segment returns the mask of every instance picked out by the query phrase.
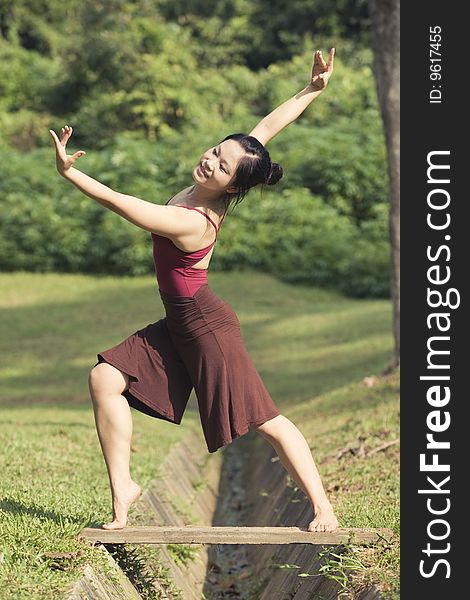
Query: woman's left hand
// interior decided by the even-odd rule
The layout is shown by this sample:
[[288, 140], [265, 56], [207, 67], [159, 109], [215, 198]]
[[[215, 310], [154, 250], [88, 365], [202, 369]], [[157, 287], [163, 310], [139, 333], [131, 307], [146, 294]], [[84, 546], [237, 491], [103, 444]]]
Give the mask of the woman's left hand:
[[60, 141], [53, 129], [49, 131], [55, 144], [56, 152], [56, 164], [58, 172], [63, 176], [67, 170], [71, 168], [77, 159], [86, 154], [86, 151], [78, 151], [72, 155], [67, 155], [66, 150], [66, 145], [72, 134], [72, 127], [66, 125], [66, 126], [61, 129], [61, 134]]
[[317, 50], [314, 55], [314, 61], [312, 69], [311, 80], [310, 86], [312, 87], [314, 91], [321, 91], [325, 89], [328, 83], [328, 81], [333, 71], [335, 48], [332, 48], [329, 53], [328, 62], [324, 61], [321, 50]]

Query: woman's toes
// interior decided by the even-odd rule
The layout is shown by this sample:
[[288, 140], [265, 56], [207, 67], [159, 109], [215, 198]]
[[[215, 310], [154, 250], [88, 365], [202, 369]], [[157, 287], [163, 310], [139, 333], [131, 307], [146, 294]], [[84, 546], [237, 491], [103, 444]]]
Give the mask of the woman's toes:
[[103, 529], [123, 529], [127, 524], [127, 516], [130, 506], [141, 496], [142, 492], [141, 487], [133, 481], [130, 486], [117, 497], [114, 498], [113, 503], [113, 521], [102, 526]]
[[110, 530], [123, 529], [126, 525], [128, 523], [117, 520], [115, 520], [110, 523], [104, 524], [102, 526], [103, 529]]
[[338, 521], [334, 517], [331, 519], [326, 519], [324, 520], [319, 517], [312, 520], [307, 528], [309, 532], [327, 532], [334, 531], [339, 525]]

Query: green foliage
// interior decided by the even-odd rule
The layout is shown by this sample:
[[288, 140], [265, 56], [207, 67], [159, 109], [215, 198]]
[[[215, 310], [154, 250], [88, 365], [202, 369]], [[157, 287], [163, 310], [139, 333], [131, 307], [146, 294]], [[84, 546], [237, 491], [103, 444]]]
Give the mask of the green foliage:
[[[334, 287], [352, 296], [387, 296], [389, 275], [387, 232], [387, 204], [376, 204], [372, 219], [359, 228], [350, 219], [304, 188], [289, 188], [274, 192], [252, 192], [226, 219], [218, 250], [213, 259], [212, 270], [236, 270], [248, 267], [272, 273], [286, 281]], [[24, 156], [10, 153], [9, 160], [0, 154], [2, 203], [0, 207], [0, 242], [1, 268], [5, 271], [18, 270], [104, 273], [139, 275], [153, 272], [150, 234], [134, 226], [82, 194], [54, 173], [51, 157], [46, 160], [46, 149]], [[87, 170], [91, 175], [97, 170], [103, 184], [163, 205], [172, 194], [169, 188], [162, 185], [171, 156], [156, 152], [149, 160], [151, 144], [118, 138], [119, 143], [103, 153], [88, 157]], [[179, 186], [184, 187], [182, 172]], [[34, 199], [30, 193], [31, 189], [35, 190]]]
[[386, 176], [385, 152], [381, 132], [370, 130], [365, 134], [360, 130], [352, 129], [344, 119], [344, 127], [327, 126], [322, 128], [315, 129], [316, 133], [312, 136], [312, 128], [305, 125], [293, 125], [279, 141], [275, 140], [270, 150], [273, 160], [278, 157], [286, 173], [286, 186], [305, 186], [315, 195], [319, 195], [342, 215], [348, 215], [357, 225], [374, 217], [374, 207], [379, 203], [387, 204], [388, 184]]
[[[374, 204], [388, 201], [388, 184], [386, 174], [385, 144], [371, 65], [372, 53], [367, 49], [353, 53], [351, 44], [345, 44], [344, 52], [352, 52], [344, 57], [351, 65], [341, 59], [336, 60], [334, 77], [326, 94], [271, 142], [270, 154], [280, 162], [288, 175], [287, 185], [308, 187], [313, 194], [321, 196], [327, 203], [335, 207], [339, 213], [348, 215], [358, 224], [372, 217]], [[305, 66], [311, 58], [310, 52], [306, 52], [285, 63], [271, 65], [262, 78], [265, 101], [262, 112], [269, 112], [284, 101], [292, 89], [301, 89], [305, 84]]]
[[285, 280], [331, 286], [356, 296], [383, 296], [388, 294], [388, 191], [384, 141], [373, 76], [371, 51], [366, 45], [368, 21], [364, 2], [334, 4], [327, 0], [278, 5], [264, 0], [148, 2], [123, 0], [89, 0], [65, 5], [57, 0], [8, 0], [0, 7], [0, 217], [2, 270], [64, 271], [139, 275], [153, 271], [148, 234], [84, 196], [55, 173], [49, 128], [57, 130], [66, 123], [75, 127], [71, 150], [86, 149], [80, 168], [113, 189], [160, 204], [191, 183], [190, 173], [206, 148], [233, 132], [249, 132], [262, 117], [307, 85], [315, 47], [336, 45], [335, 73], [326, 92], [269, 145], [270, 156], [284, 168], [284, 178], [259, 204], [255, 190], [227, 221], [210, 269], [239, 269], [253, 267], [275, 273]]
[[51, 62], [36, 53], [12, 46], [6, 43], [0, 37], [0, 83], [1, 87], [0, 102], [0, 112], [18, 110], [22, 108], [38, 109], [38, 97], [43, 88], [43, 82], [51, 70]]
[[2, 37], [15, 47], [21, 47], [48, 56], [52, 56], [60, 49], [67, 26], [73, 19], [76, 12], [75, 3], [63, 2], [59, 0], [3, 0], [0, 4], [0, 29]]
[[301, 53], [306, 46], [312, 46], [313, 39], [318, 40], [348, 39], [367, 45], [369, 37], [369, 21], [367, 0], [351, 1], [343, 0], [291, 0], [288, 4], [282, 0], [203, 0], [157, 0], [158, 10], [166, 19], [177, 23], [191, 31], [192, 36], [198, 40], [198, 55], [206, 63], [218, 67], [233, 61], [245, 64], [251, 69], [258, 70]]
[[387, 219], [386, 206], [378, 205], [376, 209], [376, 218], [361, 232], [347, 216], [339, 215], [336, 210], [302, 188], [286, 189], [281, 194], [267, 193], [261, 199], [247, 198], [224, 223], [224, 231], [213, 265], [224, 270], [237, 269], [245, 265], [271, 273], [286, 281], [335, 288], [348, 295], [360, 297], [386, 297], [389, 293], [389, 267]]
[[248, 64], [253, 67], [264, 66], [293, 56], [301, 51], [305, 44], [311, 44], [312, 40], [347, 38], [354, 40], [367, 41], [368, 25], [368, 20], [367, 0], [360, 0], [353, 2], [346, 0], [291, 0], [286, 11], [286, 3], [281, 0], [258, 0], [254, 5], [251, 24], [260, 43], [256, 46]]

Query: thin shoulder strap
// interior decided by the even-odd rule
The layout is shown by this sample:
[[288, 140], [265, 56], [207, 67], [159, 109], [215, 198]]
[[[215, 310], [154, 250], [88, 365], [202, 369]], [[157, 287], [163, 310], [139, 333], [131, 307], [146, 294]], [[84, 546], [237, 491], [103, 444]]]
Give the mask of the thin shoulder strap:
[[211, 217], [198, 208], [185, 206], [180, 205], [176, 205], [176, 206], [180, 206], [184, 208], [186, 208], [190, 210], [195, 210], [207, 218], [212, 224], [216, 230], [217, 234], [218, 232], [218, 228], [216, 224], [211, 218]]
[[[198, 208], [181, 205], [176, 204], [171, 206], [177, 206], [191, 210], [195, 210], [207, 218], [212, 224], [216, 230], [217, 234], [219, 230], [226, 213], [226, 210], [223, 214], [218, 227], [216, 224], [211, 218], [211, 217]], [[169, 198], [171, 199], [167, 201], [165, 205], [169, 204], [167, 203], [173, 198]]]

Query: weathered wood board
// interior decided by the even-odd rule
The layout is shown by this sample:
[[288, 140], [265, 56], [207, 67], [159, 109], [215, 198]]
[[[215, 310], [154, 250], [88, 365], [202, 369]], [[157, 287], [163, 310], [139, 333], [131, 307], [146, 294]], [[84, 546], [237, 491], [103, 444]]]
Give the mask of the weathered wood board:
[[378, 543], [389, 540], [393, 535], [393, 531], [389, 529], [359, 528], [339, 528], [332, 532], [309, 532], [298, 527], [226, 527], [194, 526], [188, 525], [183, 527], [172, 526], [140, 527], [128, 527], [114, 531], [95, 528], [85, 528], [80, 532], [79, 537], [91, 542], [113, 543], [152, 544], [290, 544], [296, 543], [322, 545], [327, 544], [339, 545], [344, 543], [361, 544]]

